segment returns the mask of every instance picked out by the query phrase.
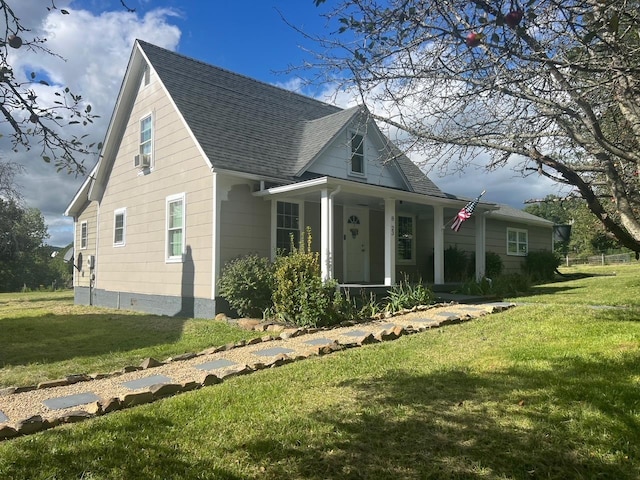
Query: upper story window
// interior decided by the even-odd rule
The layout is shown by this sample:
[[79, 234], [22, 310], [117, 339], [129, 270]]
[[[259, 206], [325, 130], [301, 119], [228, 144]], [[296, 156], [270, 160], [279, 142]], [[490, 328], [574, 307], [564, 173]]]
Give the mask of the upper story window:
[[397, 217], [397, 247], [396, 251], [398, 263], [407, 264], [411, 264], [415, 263], [415, 217], [411, 216], [399, 215]]
[[81, 224], [80, 244], [80, 248], [85, 250], [88, 246], [88, 222], [84, 220]]
[[276, 215], [276, 248], [278, 252], [283, 252], [290, 253], [292, 244], [292, 237], [294, 246], [298, 247], [300, 239], [300, 205], [296, 203], [278, 201]]
[[153, 126], [152, 115], [150, 114], [140, 121], [140, 142], [139, 151], [140, 155], [147, 166], [151, 165], [152, 158], [153, 136]]
[[147, 65], [145, 68], [143, 76], [143, 86], [148, 86], [150, 83], [150, 67]]
[[180, 194], [167, 197], [166, 204], [167, 226], [167, 249], [166, 260], [169, 262], [182, 262], [185, 251], [185, 194]]
[[126, 207], [121, 209], [115, 210], [114, 215], [114, 246], [121, 246], [125, 245], [126, 223]]
[[510, 255], [522, 256], [526, 256], [528, 252], [528, 231], [523, 229], [507, 228], [507, 254]]
[[351, 150], [350, 169], [351, 174], [361, 175], [365, 175], [364, 142], [364, 136], [360, 134], [354, 133], [352, 132], [350, 135], [350, 146]]

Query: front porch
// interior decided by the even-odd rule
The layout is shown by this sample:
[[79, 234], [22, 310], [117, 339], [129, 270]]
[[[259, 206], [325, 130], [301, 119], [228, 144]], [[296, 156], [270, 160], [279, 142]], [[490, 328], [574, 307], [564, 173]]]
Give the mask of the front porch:
[[[448, 226], [449, 222], [465, 204], [466, 200], [427, 195], [328, 177], [323, 177], [293, 184], [262, 189], [252, 194], [272, 202], [272, 251], [275, 256], [279, 229], [303, 231], [307, 226], [312, 230], [312, 249], [320, 253], [323, 279], [335, 279], [342, 285], [361, 285], [367, 288], [390, 287], [403, 275], [437, 285], [444, 284], [445, 277], [444, 252], [448, 245], [463, 245], [467, 250], [475, 252], [476, 274], [481, 279], [485, 271], [485, 212], [492, 209], [492, 205], [479, 205], [472, 219], [468, 220], [461, 231], [453, 232]], [[292, 211], [298, 212], [294, 219], [280, 217], [278, 205], [297, 205]]]

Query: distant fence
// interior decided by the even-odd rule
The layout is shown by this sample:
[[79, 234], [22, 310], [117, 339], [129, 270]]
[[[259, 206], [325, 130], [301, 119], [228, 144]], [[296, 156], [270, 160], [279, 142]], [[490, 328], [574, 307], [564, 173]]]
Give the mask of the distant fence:
[[631, 253], [622, 253], [624, 254], [604, 255], [604, 254], [586, 257], [573, 257], [566, 256], [563, 262], [565, 266], [580, 265], [605, 265], [626, 263], [630, 263], [633, 257]]

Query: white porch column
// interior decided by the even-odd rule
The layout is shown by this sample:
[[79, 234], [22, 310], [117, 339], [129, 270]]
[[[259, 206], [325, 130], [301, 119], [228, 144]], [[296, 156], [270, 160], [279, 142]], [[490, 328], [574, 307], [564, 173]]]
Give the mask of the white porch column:
[[486, 217], [483, 212], [477, 212], [474, 219], [475, 223], [475, 262], [476, 280], [479, 281], [485, 276], [486, 268]]
[[434, 220], [433, 224], [434, 236], [434, 284], [440, 284], [444, 283], [444, 239], [443, 216], [443, 206], [434, 206]]
[[384, 227], [385, 243], [385, 256], [384, 260], [385, 272], [385, 286], [391, 286], [395, 284], [396, 246], [396, 226], [395, 199], [387, 199], [385, 201], [385, 223]]
[[333, 200], [327, 189], [321, 189], [321, 236], [321, 276], [324, 281], [331, 279], [333, 276], [333, 254], [332, 241], [333, 219], [332, 210], [333, 212]]

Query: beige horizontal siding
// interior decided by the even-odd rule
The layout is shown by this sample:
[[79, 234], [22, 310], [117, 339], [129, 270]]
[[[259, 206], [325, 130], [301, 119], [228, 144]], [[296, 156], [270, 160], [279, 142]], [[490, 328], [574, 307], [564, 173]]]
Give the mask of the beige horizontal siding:
[[[81, 269], [74, 268], [74, 286], [90, 287], [90, 277], [91, 273], [86, 261], [89, 255], [96, 255], [97, 227], [98, 224], [97, 219], [98, 203], [94, 202], [89, 202], [77, 218], [74, 225], [74, 243], [75, 247], [73, 263]], [[88, 232], [87, 241], [87, 248], [81, 249], [81, 223], [87, 221]], [[82, 263], [78, 262], [80, 253], [82, 256]]]
[[[180, 295], [185, 288], [182, 282], [193, 282], [193, 294], [198, 297], [209, 298], [211, 294], [212, 260], [213, 178], [206, 162], [170, 101], [152, 76], [152, 84], [140, 91], [121, 142], [119, 152], [110, 174], [100, 208], [99, 243], [99, 265], [96, 287], [107, 290], [162, 295]], [[195, 270], [192, 281], [184, 263], [166, 263], [166, 197], [185, 192], [185, 242], [191, 249]], [[150, 112], [154, 117], [153, 171], [143, 176], [133, 165], [133, 159], [139, 150], [139, 121]], [[113, 246], [114, 224], [114, 211], [126, 207], [125, 246]]]

